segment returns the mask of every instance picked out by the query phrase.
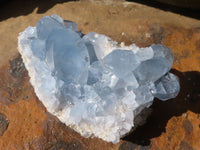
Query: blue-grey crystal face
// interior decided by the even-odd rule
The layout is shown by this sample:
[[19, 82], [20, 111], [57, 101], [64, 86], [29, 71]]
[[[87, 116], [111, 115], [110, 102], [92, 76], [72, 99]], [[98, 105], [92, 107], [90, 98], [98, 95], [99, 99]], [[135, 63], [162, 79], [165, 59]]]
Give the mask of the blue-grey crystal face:
[[103, 60], [103, 62], [111, 71], [112, 72], [117, 75], [117, 76], [122, 78], [139, 66], [140, 62], [137, 56], [132, 51], [128, 50], [114, 50], [114, 51], [107, 55]]
[[153, 89], [152, 90], [153, 95], [158, 98], [162, 100], [165, 100], [176, 97], [178, 93], [176, 93], [180, 91], [180, 87], [178, 78], [173, 74], [171, 73], [167, 73], [166, 75], [162, 77], [158, 80], [155, 83], [155, 88]]
[[[77, 31], [77, 24], [70, 21], [59, 22], [59, 19], [52, 17], [44, 17], [36, 24], [38, 38], [41, 39], [39, 43], [37, 40], [32, 42], [32, 47], [34, 55], [42, 60], [44, 59], [51, 71], [52, 76], [58, 80], [62, 81], [63, 83], [59, 90], [58, 96], [60, 100], [60, 110], [67, 104], [74, 104], [82, 102], [87, 103], [87, 107], [90, 106], [90, 110], [91, 115], [98, 115], [96, 116], [108, 115], [112, 113], [118, 100], [125, 98], [131, 101], [135, 101], [139, 104], [142, 105], [151, 101], [156, 97], [162, 100], [173, 98], [177, 95], [180, 89], [179, 81], [176, 76], [169, 72], [173, 63], [173, 55], [170, 49], [160, 44], [158, 45], [153, 45], [147, 48], [142, 48], [138, 51], [115, 48], [104, 57], [104, 49], [102, 49], [105, 43], [106, 39], [104, 35], [96, 35], [96, 33], [90, 33], [82, 37], [83, 34], [79, 31]], [[71, 111], [71, 115], [78, 120], [82, 119], [74, 109], [79, 109], [84, 111], [89, 108], [83, 108], [83, 107], [78, 108], [74, 107]], [[131, 97], [130, 93], [134, 94], [136, 97]]]
[[89, 56], [88, 51], [78, 32], [77, 31], [77, 24], [73, 22], [69, 21], [66, 21], [62, 24], [57, 20], [53, 17], [45, 16], [38, 22], [36, 26], [37, 30], [38, 38], [44, 40], [45, 48], [41, 50], [40, 49], [39, 50], [37, 45], [33, 42], [33, 46], [35, 54], [42, 59], [45, 59], [46, 63], [48, 64], [49, 68], [52, 72], [52, 75], [68, 84], [72, 83], [73, 82], [79, 84], [83, 84], [87, 82], [88, 75]]
[[89, 55], [87, 49], [85, 45], [81, 40], [79, 34], [74, 31], [67, 28], [68, 29], [63, 28], [65, 29], [61, 29], [52, 31], [46, 41], [46, 61], [51, 69], [53, 74], [60, 79], [66, 82], [67, 83], [75, 82], [79, 83], [88, 81], [87, 80], [87, 75], [85, 75], [88, 71], [89, 59]]

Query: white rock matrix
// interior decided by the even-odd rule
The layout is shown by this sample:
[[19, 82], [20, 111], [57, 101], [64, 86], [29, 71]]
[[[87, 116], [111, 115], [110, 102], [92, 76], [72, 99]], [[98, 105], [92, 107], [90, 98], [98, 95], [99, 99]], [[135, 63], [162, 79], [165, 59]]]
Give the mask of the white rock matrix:
[[46, 16], [39, 20], [35, 27], [27, 27], [24, 32], [20, 33], [18, 39], [18, 48], [30, 77], [30, 81], [34, 88], [36, 94], [50, 113], [58, 117], [60, 121], [66, 124], [85, 137], [97, 137], [109, 142], [117, 143], [123, 135], [129, 132], [134, 125], [134, 119], [145, 107], [149, 107], [153, 102], [154, 97], [164, 100], [176, 97], [180, 89], [179, 81], [175, 75], [169, 72], [173, 63], [173, 55], [170, 49], [162, 45], [156, 45], [154, 44], [149, 47], [144, 48], [140, 48], [133, 44], [129, 46], [120, 45], [108, 37], [104, 35], [92, 32], [85, 35], [78, 31], [76, 22], [64, 21], [56, 14], [51, 16]]

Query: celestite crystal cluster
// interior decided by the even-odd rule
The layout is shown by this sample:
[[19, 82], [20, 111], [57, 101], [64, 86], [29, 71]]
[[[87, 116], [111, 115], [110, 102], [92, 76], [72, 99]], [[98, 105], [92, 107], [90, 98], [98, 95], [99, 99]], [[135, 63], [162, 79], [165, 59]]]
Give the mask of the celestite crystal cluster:
[[76, 22], [64, 21], [57, 15], [43, 17], [36, 25], [36, 27], [28, 27], [18, 36], [18, 48], [30, 77], [30, 81], [34, 88], [36, 94], [45, 106], [49, 112], [58, 117], [61, 121], [75, 130], [85, 137], [97, 137], [109, 142], [117, 143], [123, 135], [129, 132], [134, 125], [134, 119], [145, 107], [149, 107], [153, 102], [154, 97], [164, 100], [176, 97], [180, 89], [179, 81], [175, 75], [169, 72], [173, 63], [173, 55], [170, 49], [162, 45], [154, 45], [144, 48], [140, 48], [133, 44], [129, 46], [120, 45], [112, 40], [107, 36], [91, 32], [85, 35], [78, 31]]

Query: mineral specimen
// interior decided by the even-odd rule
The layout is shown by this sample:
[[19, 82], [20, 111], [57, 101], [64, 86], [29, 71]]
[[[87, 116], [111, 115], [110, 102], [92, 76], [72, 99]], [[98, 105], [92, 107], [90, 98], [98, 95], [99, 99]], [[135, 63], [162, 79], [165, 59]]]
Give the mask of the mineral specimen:
[[123, 135], [129, 132], [134, 125], [134, 119], [145, 107], [149, 107], [152, 104], [154, 97], [165, 100], [176, 97], [180, 89], [179, 82], [176, 76], [169, 72], [173, 63], [173, 55], [170, 49], [162, 45], [154, 45], [144, 48], [140, 48], [133, 44], [129, 46], [124, 46], [113, 41], [107, 36], [91, 32], [85, 35], [78, 31], [76, 22], [64, 21], [57, 15], [43, 17], [36, 25], [36, 27], [28, 27], [18, 36], [18, 48], [30, 77], [30, 81], [34, 88], [36, 94], [45, 106], [49, 112], [58, 117], [61, 121], [75, 130], [85, 137], [97, 137], [109, 142], [117, 143]]

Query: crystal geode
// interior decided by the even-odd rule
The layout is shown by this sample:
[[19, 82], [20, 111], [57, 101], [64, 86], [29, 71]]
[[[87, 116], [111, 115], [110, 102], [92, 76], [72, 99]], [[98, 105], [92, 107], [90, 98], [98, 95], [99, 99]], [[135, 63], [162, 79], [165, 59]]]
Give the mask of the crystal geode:
[[154, 97], [164, 100], [176, 97], [180, 89], [179, 82], [176, 76], [169, 72], [173, 63], [173, 55], [170, 49], [160, 44], [144, 48], [140, 48], [133, 44], [129, 46], [120, 45], [108, 37], [104, 35], [91, 32], [85, 35], [78, 31], [76, 22], [64, 21], [57, 15], [43, 17], [36, 25], [36, 27], [28, 27], [18, 36], [18, 48], [30, 77], [30, 81], [34, 88], [36, 94], [45, 106], [49, 112], [58, 117], [64, 123], [72, 128], [85, 137], [97, 137], [109, 142], [117, 143], [123, 135], [127, 134], [134, 125], [134, 119], [145, 107], [149, 107], [153, 102]]

